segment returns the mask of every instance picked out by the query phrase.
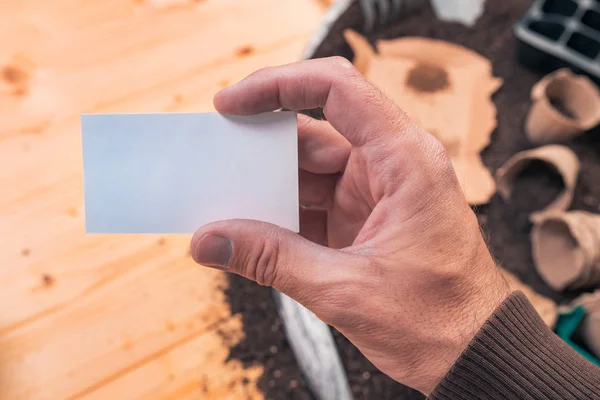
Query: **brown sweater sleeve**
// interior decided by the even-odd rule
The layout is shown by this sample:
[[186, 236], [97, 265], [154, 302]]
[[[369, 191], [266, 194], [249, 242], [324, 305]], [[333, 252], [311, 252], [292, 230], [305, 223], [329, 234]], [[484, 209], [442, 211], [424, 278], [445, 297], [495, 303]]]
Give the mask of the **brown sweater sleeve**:
[[433, 400], [492, 399], [600, 399], [600, 369], [586, 360], [568, 346], [545, 325], [524, 295], [520, 292], [515, 292], [505, 300], [488, 320], [429, 398]]

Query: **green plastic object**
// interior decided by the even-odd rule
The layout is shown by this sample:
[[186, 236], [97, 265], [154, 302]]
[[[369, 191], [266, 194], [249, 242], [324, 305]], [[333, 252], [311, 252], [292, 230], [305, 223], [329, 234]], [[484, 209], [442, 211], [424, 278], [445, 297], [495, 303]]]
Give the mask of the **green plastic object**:
[[586, 314], [585, 308], [581, 305], [578, 305], [568, 312], [566, 313], [561, 313], [556, 324], [555, 329], [556, 334], [568, 344], [572, 348], [589, 361], [598, 366], [600, 366], [600, 360], [572, 340], [572, 338], [576, 330], [582, 322]]

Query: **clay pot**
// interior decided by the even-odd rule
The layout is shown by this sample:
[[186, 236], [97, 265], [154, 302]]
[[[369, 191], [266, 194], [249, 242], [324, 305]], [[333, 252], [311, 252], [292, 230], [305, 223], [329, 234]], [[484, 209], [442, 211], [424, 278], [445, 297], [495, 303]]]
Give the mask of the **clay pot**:
[[593, 293], [585, 294], [574, 300], [570, 305], [573, 306], [582, 305], [586, 311], [586, 315], [582, 323], [581, 330], [583, 340], [591, 351], [596, 357], [600, 358], [600, 290], [598, 290]]
[[574, 212], [547, 214], [534, 225], [531, 234], [532, 249], [534, 262], [538, 272], [548, 285], [557, 290], [592, 287], [600, 283], [600, 215], [581, 211], [572, 211]]
[[567, 141], [600, 123], [600, 93], [594, 83], [587, 77], [573, 74], [569, 69], [562, 69], [548, 75], [538, 82], [532, 89], [531, 96], [533, 103], [527, 118], [525, 129], [527, 135], [531, 142], [538, 144], [561, 142]]
[[534, 222], [542, 218], [545, 214], [560, 211], [565, 211], [571, 204], [578, 174], [580, 169], [580, 163], [575, 153], [565, 146], [557, 145], [548, 145], [531, 150], [519, 152], [509, 159], [496, 173], [496, 177], [498, 192], [505, 201], [509, 201], [512, 190], [512, 184], [522, 170], [530, 163], [537, 160], [542, 161], [552, 167], [560, 174], [564, 184], [564, 189], [553, 202], [548, 205], [545, 209], [535, 212], [530, 215], [530, 220]]

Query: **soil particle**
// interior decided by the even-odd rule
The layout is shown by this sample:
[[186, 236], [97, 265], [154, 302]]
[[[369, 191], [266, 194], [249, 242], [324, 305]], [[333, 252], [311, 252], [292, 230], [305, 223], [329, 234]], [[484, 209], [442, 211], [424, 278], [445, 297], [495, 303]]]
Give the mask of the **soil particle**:
[[235, 55], [239, 58], [247, 57], [248, 56], [252, 55], [255, 51], [255, 50], [252, 46], [248, 45], [246, 45], [236, 50]]
[[56, 282], [54, 277], [48, 274], [43, 274], [42, 277], [42, 283], [45, 287], [49, 288], [55, 285]]
[[28, 81], [30, 75], [25, 71], [17, 66], [7, 65], [0, 70], [0, 75], [7, 83], [15, 85], [20, 85]]

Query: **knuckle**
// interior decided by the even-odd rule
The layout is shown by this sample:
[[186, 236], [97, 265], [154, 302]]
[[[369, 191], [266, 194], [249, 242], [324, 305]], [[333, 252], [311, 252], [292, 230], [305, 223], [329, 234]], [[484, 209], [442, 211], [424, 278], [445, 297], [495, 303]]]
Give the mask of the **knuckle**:
[[436, 139], [432, 136], [428, 135], [427, 141], [428, 153], [429, 158], [433, 161], [434, 164], [440, 166], [445, 172], [449, 172], [451, 169], [451, 163], [449, 154], [447, 150], [440, 141]]
[[357, 87], [363, 85], [368, 81], [366, 79], [349, 60], [340, 56], [335, 56], [328, 59], [328, 70], [332, 77], [332, 80], [345, 85], [353, 86]]
[[383, 167], [382, 173], [389, 178], [389, 182], [394, 190], [404, 183], [409, 174], [420, 182], [420, 187], [429, 189], [440, 188], [450, 188], [458, 185], [456, 177], [449, 154], [441, 142], [408, 119], [404, 131], [409, 140], [402, 140], [402, 144], [396, 147], [405, 157], [387, 157], [380, 160]]
[[373, 109], [377, 109], [380, 116], [380, 122], [377, 126], [377, 130], [381, 132], [387, 138], [392, 131], [399, 137], [405, 136], [408, 131], [412, 129], [414, 124], [405, 112], [378, 87], [367, 81], [365, 81], [361, 89], [364, 94], [364, 101]]
[[452, 188], [459, 189], [458, 179], [448, 152], [441, 142], [430, 136], [430, 142], [428, 153], [428, 157], [430, 160], [432, 170], [430, 174], [434, 180], [438, 184], [447, 189]]
[[266, 235], [264, 239], [260, 243], [252, 252], [249, 256], [247, 261], [245, 264], [245, 276], [263, 286], [273, 286], [273, 284], [277, 278], [278, 265], [279, 261], [280, 247], [278, 239], [270, 235]]
[[411, 134], [420, 127], [410, 118], [408, 114], [393, 102], [393, 101], [386, 97], [388, 108], [387, 112], [388, 112], [390, 120], [393, 121], [393, 126], [400, 136]]

